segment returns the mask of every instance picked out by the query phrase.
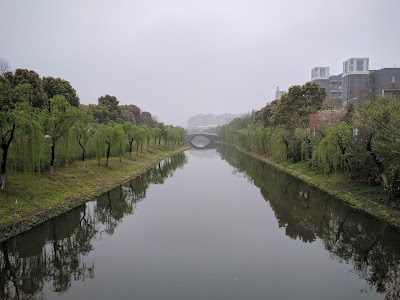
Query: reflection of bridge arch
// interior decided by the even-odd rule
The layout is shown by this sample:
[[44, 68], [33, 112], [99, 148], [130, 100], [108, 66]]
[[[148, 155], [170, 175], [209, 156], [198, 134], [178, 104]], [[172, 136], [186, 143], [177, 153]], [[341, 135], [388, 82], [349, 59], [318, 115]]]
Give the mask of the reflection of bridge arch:
[[[218, 136], [216, 134], [202, 133], [193, 133], [195, 134], [190, 134], [186, 135], [185, 141], [185, 145], [189, 146], [195, 149], [211, 149], [216, 148], [216, 144], [214, 143], [218, 140]], [[210, 142], [209, 144], [204, 147], [197, 147], [197, 146], [193, 144], [192, 140], [198, 136], [206, 137]]]
[[189, 155], [193, 156], [200, 159], [208, 159], [216, 157], [217, 155], [216, 146], [215, 148], [209, 149], [203, 149], [193, 148], [189, 150], [188, 151]]

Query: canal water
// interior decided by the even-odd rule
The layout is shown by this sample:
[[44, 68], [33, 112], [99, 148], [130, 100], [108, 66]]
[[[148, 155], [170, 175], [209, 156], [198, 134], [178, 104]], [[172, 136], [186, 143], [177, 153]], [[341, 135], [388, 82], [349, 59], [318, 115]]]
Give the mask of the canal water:
[[400, 236], [398, 232], [366, 215], [353, 210], [323, 193], [228, 146], [219, 146], [218, 150], [188, 151], [165, 160], [141, 176], [108, 192], [78, 208], [1, 244], [0, 249], [0, 299], [231, 299], [336, 299], [400, 299]]

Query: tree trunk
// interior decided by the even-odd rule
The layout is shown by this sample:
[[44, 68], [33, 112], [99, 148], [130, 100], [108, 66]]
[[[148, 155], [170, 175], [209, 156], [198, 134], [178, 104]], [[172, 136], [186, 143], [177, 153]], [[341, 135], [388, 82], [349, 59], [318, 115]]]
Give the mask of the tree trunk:
[[6, 179], [6, 174], [4, 173], [3, 172], [0, 176], [0, 182], [1, 190], [4, 190], [5, 189]]
[[129, 142], [129, 158], [132, 159], [132, 148], [133, 140], [132, 138]]
[[85, 171], [86, 169], [85, 154], [85, 148], [83, 148], [82, 155], [82, 170]]
[[84, 171], [86, 170], [85, 155], [85, 150], [84, 143], [83, 145], [79, 139], [79, 144], [82, 149], [82, 170]]
[[264, 155], [266, 153], [265, 144], [265, 139], [262, 139], [263, 153]]
[[346, 164], [350, 172], [352, 171], [351, 168], [351, 166], [347, 158], [346, 156], [345, 158], [346, 150], [347, 150], [346, 147], [344, 147], [339, 139], [338, 140], [338, 144], [340, 148], [342, 156], [343, 156]]
[[6, 144], [2, 144], [1, 149], [2, 147], [3, 153], [2, 157], [1, 170], [1, 177], [0, 182], [1, 190], [3, 190], [5, 189], [6, 177], [6, 166], [8, 151], [8, 147]]
[[137, 157], [138, 155], [139, 148], [139, 144], [137, 141], [136, 149]]
[[383, 182], [384, 187], [387, 191], [388, 187], [388, 181], [386, 176], [384, 173], [385, 169], [384, 167], [378, 159], [375, 153], [373, 152], [372, 147], [372, 140], [373, 134], [371, 133], [367, 142], [366, 149], [370, 154], [378, 169]]
[[106, 161], [105, 166], [107, 166], [108, 168], [109, 163], [109, 159], [111, 144], [107, 143], [108, 147], [107, 148]]
[[287, 140], [285, 139], [283, 139], [286, 147], [287, 153], [287, 158], [291, 157], [290, 156], [289, 149], [289, 144]]
[[2, 142], [1, 147], [3, 152], [2, 157], [1, 169], [0, 172], [1, 172], [0, 179], [0, 189], [3, 190], [5, 189], [6, 179], [6, 166], [7, 162], [8, 150], [14, 137], [14, 136], [16, 125], [17, 124], [13, 123], [8, 141], [5, 140], [5, 137], [2, 137]]
[[54, 175], [54, 168], [55, 152], [55, 142], [53, 139], [51, 149], [51, 154], [50, 169], [49, 178], [52, 179]]
[[400, 169], [397, 169], [394, 173], [394, 174], [391, 186], [391, 190], [392, 198], [395, 199], [399, 198], [400, 196]]

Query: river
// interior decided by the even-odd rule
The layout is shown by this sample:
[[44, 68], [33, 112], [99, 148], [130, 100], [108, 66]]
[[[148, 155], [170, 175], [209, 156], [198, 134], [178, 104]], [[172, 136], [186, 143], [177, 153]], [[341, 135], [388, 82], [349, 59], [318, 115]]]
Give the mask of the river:
[[300, 181], [246, 155], [227, 145], [210, 150], [190, 150], [165, 160], [144, 174], [59, 217], [40, 225], [1, 244], [0, 249], [0, 299], [230, 299], [308, 299], [400, 299], [400, 234], [386, 225], [349, 207]]

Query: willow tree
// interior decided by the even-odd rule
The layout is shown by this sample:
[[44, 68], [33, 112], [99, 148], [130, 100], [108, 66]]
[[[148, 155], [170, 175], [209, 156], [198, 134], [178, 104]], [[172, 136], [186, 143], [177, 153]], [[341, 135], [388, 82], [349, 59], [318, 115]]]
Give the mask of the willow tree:
[[0, 76], [0, 145], [2, 152], [1, 164], [0, 187], [1, 191], [5, 189], [6, 183], [7, 161], [10, 147], [15, 138], [26, 133], [28, 133], [23, 129], [26, 129], [36, 121], [31, 119], [30, 113], [31, 109], [29, 102], [29, 98], [32, 91], [30, 84], [20, 84], [14, 87], [12, 87], [8, 80], [2, 76]]
[[158, 141], [158, 145], [160, 148], [161, 144], [161, 140], [164, 138], [165, 134], [166, 127], [165, 127], [164, 123], [158, 123], [155, 129], [154, 135], [155, 139], [157, 137]]
[[158, 126], [152, 129], [152, 133], [154, 145], [158, 142], [157, 141], [161, 139], [161, 130]]
[[133, 142], [134, 142], [137, 129], [137, 126], [135, 125], [131, 122], [126, 122], [122, 125], [123, 127], [123, 129], [128, 142], [129, 148], [129, 156], [130, 160], [132, 158], [132, 154]]
[[375, 174], [376, 178], [389, 193], [392, 198], [400, 199], [400, 103], [397, 98], [381, 97], [376, 100], [365, 104], [356, 120], [356, 124], [358, 128], [357, 139], [364, 147], [370, 158], [374, 162], [375, 168]]
[[46, 114], [45, 127], [46, 137], [50, 138], [51, 144], [51, 151], [50, 168], [49, 177], [53, 178], [54, 174], [54, 170], [55, 152], [57, 143], [62, 137], [66, 136], [71, 128], [78, 119], [78, 113], [77, 109], [67, 102], [64, 96], [58, 95], [49, 100], [49, 109], [47, 115]]
[[125, 138], [126, 138], [123, 130], [122, 125], [112, 122], [110, 122], [106, 124], [99, 127], [98, 138], [99, 139], [103, 141], [106, 145], [106, 159], [105, 166], [109, 166], [109, 158], [111, 154], [111, 146], [115, 147], [116, 145], [120, 145]]
[[147, 135], [147, 126], [144, 125], [138, 126], [136, 131], [135, 132], [136, 150], [137, 156], [139, 151], [139, 145], [141, 149], [141, 154], [143, 151], [143, 145]]
[[96, 125], [94, 122], [93, 117], [88, 111], [84, 109], [80, 109], [79, 112], [78, 120], [74, 126], [75, 134], [76, 132], [77, 141], [81, 149], [82, 153], [81, 157], [82, 161], [82, 169], [85, 170], [86, 168], [86, 162], [87, 144], [92, 140], [94, 135], [96, 131]]
[[149, 128], [149, 127], [145, 125], [141, 125], [146, 131], [145, 139], [146, 141], [147, 151], [149, 151], [151, 138], [152, 138], [152, 128]]
[[284, 126], [280, 125], [275, 127], [270, 127], [270, 130], [266, 132], [268, 142], [267, 143], [268, 151], [273, 158], [279, 161], [282, 161], [290, 157], [291, 148], [290, 146], [289, 139], [292, 135], [290, 133]]

